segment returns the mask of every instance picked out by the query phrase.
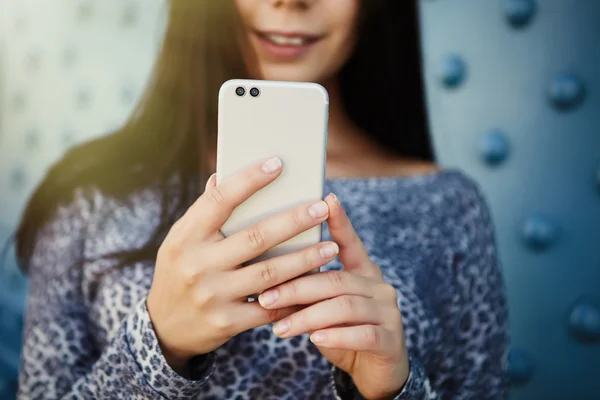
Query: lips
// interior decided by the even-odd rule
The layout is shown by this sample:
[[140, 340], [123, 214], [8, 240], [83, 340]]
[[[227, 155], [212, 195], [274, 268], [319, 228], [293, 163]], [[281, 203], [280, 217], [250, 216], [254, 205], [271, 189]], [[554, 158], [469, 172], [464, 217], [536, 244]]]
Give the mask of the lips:
[[256, 36], [265, 55], [275, 60], [281, 60], [285, 61], [297, 58], [306, 53], [318, 42], [322, 39], [322, 36], [302, 33], [291, 32], [256, 31]]
[[260, 38], [264, 40], [268, 41], [275, 45], [284, 46], [300, 46], [312, 44], [316, 42], [320, 39], [320, 36], [314, 35], [295, 33], [266, 32], [265, 32], [258, 31], [257, 33]]

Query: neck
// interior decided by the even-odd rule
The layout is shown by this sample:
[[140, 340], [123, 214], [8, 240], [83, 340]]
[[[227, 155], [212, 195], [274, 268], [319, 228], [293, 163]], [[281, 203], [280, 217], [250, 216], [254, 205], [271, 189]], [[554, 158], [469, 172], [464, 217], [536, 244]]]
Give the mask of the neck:
[[329, 110], [328, 133], [328, 142], [327, 151], [328, 157], [336, 157], [342, 155], [347, 155], [365, 150], [372, 147], [372, 143], [369, 142], [366, 134], [352, 121], [343, 104], [341, 90], [339, 80], [335, 79], [325, 85], [329, 95]]

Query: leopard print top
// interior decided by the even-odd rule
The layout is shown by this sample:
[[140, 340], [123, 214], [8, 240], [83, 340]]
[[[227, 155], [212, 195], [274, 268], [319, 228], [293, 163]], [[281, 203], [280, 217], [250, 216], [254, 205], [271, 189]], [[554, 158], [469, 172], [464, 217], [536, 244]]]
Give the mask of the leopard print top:
[[[194, 363], [192, 380], [181, 377], [165, 363], [144, 303], [153, 275], [153, 264], [140, 262], [118, 268], [106, 254], [138, 247], [148, 239], [160, 216], [161, 196], [149, 188], [133, 195], [130, 202], [122, 203], [96, 192], [78, 191], [72, 204], [61, 207], [41, 232], [30, 264], [28, 308], [25, 326], [23, 356], [18, 399], [312, 399], [362, 399], [348, 375], [330, 366], [305, 335], [280, 340], [267, 325], [247, 331]], [[336, 192], [373, 259], [381, 268], [387, 281], [396, 287], [410, 355], [410, 376], [398, 399], [498, 399], [506, 396], [507, 312], [503, 280], [498, 265], [493, 228], [486, 204], [477, 185], [458, 170], [448, 170], [433, 174], [411, 177], [333, 179], [326, 182], [326, 192]], [[337, 258], [323, 269], [340, 269]], [[331, 239], [325, 225], [323, 239]]]

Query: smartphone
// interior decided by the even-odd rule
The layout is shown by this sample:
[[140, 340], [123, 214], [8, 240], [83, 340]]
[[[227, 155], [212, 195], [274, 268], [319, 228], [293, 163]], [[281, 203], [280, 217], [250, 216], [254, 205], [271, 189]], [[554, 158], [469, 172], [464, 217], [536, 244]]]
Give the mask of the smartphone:
[[[313, 202], [323, 199], [323, 189], [325, 178], [328, 114], [329, 105], [328, 94], [323, 86], [313, 83], [285, 82], [252, 80], [229, 80], [222, 85], [219, 93], [216, 180], [220, 184], [236, 173], [258, 162], [273, 157], [280, 157], [284, 168], [276, 180], [256, 193], [236, 208], [221, 230], [223, 236], [228, 236], [269, 217], [281, 213], [308, 202]], [[247, 264], [296, 251], [321, 241], [322, 229], [320, 224], [272, 248]]]

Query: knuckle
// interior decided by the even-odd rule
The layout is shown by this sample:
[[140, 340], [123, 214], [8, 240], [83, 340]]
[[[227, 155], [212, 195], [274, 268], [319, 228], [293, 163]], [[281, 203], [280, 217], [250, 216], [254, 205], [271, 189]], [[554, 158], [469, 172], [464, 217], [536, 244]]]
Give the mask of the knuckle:
[[299, 231], [303, 229], [304, 223], [304, 217], [301, 210], [296, 210], [291, 214], [292, 216], [292, 220], [294, 228]]
[[184, 223], [184, 218], [182, 217], [175, 221], [169, 230], [168, 234], [172, 234], [175, 232], [176, 232], [181, 229], [181, 227]]
[[224, 204], [225, 200], [224, 196], [221, 190], [216, 186], [211, 188], [206, 191], [207, 199], [212, 203], [216, 205], [220, 205]]
[[389, 317], [390, 321], [393, 325], [403, 327], [402, 316], [402, 315], [399, 309], [395, 308], [391, 314], [391, 317]]
[[245, 178], [246, 182], [253, 188], [259, 188], [265, 185], [264, 181], [265, 181], [264, 177], [265, 175], [259, 167], [259, 169], [251, 168], [246, 171]]
[[212, 290], [208, 285], [200, 290], [198, 290], [196, 295], [194, 299], [195, 300], [195, 304], [198, 309], [203, 309], [210, 306], [215, 303], [217, 295], [214, 290]]
[[295, 330], [300, 330], [305, 331], [309, 330], [311, 325], [308, 313], [305, 309], [297, 312], [293, 315], [287, 318], [289, 319], [295, 328]]
[[297, 298], [298, 290], [297, 284], [296, 280], [292, 280], [279, 287], [280, 295], [281, 298], [285, 298], [284, 297], [293, 299]]
[[357, 308], [356, 301], [350, 296], [342, 296], [340, 299], [340, 307], [343, 314], [341, 315], [351, 315], [355, 313]]
[[302, 261], [302, 266], [306, 268], [303, 269], [312, 268], [315, 263], [315, 261], [313, 261], [317, 258], [312, 255], [315, 253], [308, 250], [307, 250], [303, 252]]
[[191, 287], [196, 285], [200, 278], [200, 274], [197, 270], [190, 268], [184, 268], [181, 273], [181, 277], [183, 284], [187, 287]]
[[269, 323], [274, 323], [280, 320], [282, 315], [282, 313], [281, 309], [274, 309], [272, 310], [268, 310], [268, 317]]
[[276, 266], [271, 261], [267, 261], [262, 264], [260, 268], [260, 272], [261, 276], [263, 282], [270, 285], [274, 282], [276, 281], [277, 277], [276, 270]]
[[225, 334], [229, 334], [232, 330], [233, 326], [232, 320], [229, 315], [224, 312], [216, 312], [212, 314], [211, 321], [213, 328], [220, 332]]
[[345, 283], [346, 278], [345, 280], [344, 272], [336, 270], [331, 270], [333, 271], [329, 271], [327, 276], [330, 283], [332, 287], [337, 288], [342, 287]]
[[362, 339], [365, 345], [370, 348], [377, 347], [381, 341], [381, 337], [379, 332], [373, 325], [364, 327], [362, 335]]
[[249, 244], [254, 248], [257, 249], [262, 249], [264, 246], [265, 242], [265, 238], [264, 234], [262, 230], [258, 228], [250, 228], [247, 232]]
[[386, 296], [386, 297], [391, 299], [392, 300], [397, 303], [398, 299], [397, 291], [396, 290], [394, 286], [390, 284], [385, 284], [382, 291]]
[[170, 262], [178, 260], [182, 257], [184, 250], [184, 245], [183, 241], [179, 238], [170, 238], [169, 240], [164, 242], [161, 246], [159, 250]]

